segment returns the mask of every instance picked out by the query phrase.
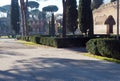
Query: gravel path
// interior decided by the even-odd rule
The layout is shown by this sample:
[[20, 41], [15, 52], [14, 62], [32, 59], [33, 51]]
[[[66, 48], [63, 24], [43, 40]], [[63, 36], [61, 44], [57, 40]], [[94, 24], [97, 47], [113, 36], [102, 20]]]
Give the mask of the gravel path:
[[30, 46], [26, 46], [20, 43], [16, 42], [16, 40], [12, 39], [0, 39], [0, 81], [120, 81], [120, 64], [113, 63], [99, 60], [85, 56], [82, 55], [86, 53], [85, 50], [83, 48], [79, 48], [63, 49], [59, 49], [50, 47], [42, 46], [36, 47]]

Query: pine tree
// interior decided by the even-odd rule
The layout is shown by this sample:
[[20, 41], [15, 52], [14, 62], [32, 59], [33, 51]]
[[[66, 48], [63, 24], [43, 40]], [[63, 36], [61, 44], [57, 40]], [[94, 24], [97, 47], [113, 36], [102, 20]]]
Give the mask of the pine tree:
[[87, 33], [91, 35], [93, 35], [93, 17], [91, 7], [91, 0], [79, 0], [79, 10], [78, 8], [79, 12], [79, 15], [78, 13], [79, 17], [79, 21], [80, 31], [83, 33], [87, 34]]
[[66, 5], [67, 5], [66, 9], [67, 7], [66, 12], [66, 26], [68, 30], [69, 31], [73, 33], [74, 35], [74, 33], [77, 28], [77, 22], [78, 14], [77, 7], [76, 0], [67, 0]]
[[19, 34], [20, 30], [20, 23], [19, 25], [20, 20], [20, 16], [19, 9], [18, 0], [11, 0], [11, 26], [15, 34]]
[[100, 7], [100, 5], [104, 4], [103, 3], [103, 0], [93, 0], [92, 5], [92, 9], [96, 9]]

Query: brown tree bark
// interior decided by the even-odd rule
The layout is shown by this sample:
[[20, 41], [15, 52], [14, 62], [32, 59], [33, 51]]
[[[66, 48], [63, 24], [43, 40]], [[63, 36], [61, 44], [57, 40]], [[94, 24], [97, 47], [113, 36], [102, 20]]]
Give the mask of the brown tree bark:
[[21, 17], [22, 30], [22, 35], [25, 36], [27, 35], [27, 30], [26, 23], [27, 25], [26, 20], [26, 5], [24, 0], [20, 0], [21, 10], [21, 15], [22, 19]]

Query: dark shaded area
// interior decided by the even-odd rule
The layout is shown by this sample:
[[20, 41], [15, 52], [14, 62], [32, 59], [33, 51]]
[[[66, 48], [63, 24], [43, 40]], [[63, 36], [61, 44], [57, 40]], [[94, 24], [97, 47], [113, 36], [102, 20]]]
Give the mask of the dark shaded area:
[[107, 26], [107, 32], [105, 33], [109, 34], [113, 34], [113, 25], [117, 24], [116, 23], [115, 20], [111, 14], [110, 17], [109, 15], [104, 24], [108, 25]]
[[83, 53], [87, 53], [86, 47], [82, 47], [76, 48], [72, 47], [74, 48], [64, 48], [64, 49], [72, 51], [75, 51], [80, 53], [81, 52]]
[[[109, 63], [101, 61], [83, 60], [74, 60], [70, 59], [56, 58], [30, 58], [32, 59], [24, 60], [18, 60], [14, 63], [18, 63], [21, 64], [21, 67], [16, 65], [11, 68], [11, 69], [4, 71], [0, 71], [0, 81], [119, 81], [120, 79], [120, 67], [119, 63], [118, 65], [113, 63]], [[22, 67], [23, 65], [24, 67], [24, 68]]]

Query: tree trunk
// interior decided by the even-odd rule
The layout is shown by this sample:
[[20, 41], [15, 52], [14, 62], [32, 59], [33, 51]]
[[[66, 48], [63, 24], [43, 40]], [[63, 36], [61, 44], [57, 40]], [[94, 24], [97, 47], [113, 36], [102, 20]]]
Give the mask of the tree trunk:
[[62, 0], [63, 6], [63, 24], [62, 33], [62, 37], [66, 37], [66, 0]]
[[24, 0], [20, 0], [21, 8], [21, 12], [22, 16], [21, 14], [22, 18], [21, 20], [22, 26], [22, 35], [24, 36], [28, 35], [27, 34], [26, 30], [27, 32], [26, 25], [26, 6]]
[[29, 17], [28, 11], [28, 7], [27, 9], [28, 4], [28, 0], [26, 0], [25, 11], [25, 21], [26, 25], [25, 23], [26, 27], [26, 34], [27, 36], [29, 32], [27, 31], [29, 30], [28, 25], [28, 15]]

